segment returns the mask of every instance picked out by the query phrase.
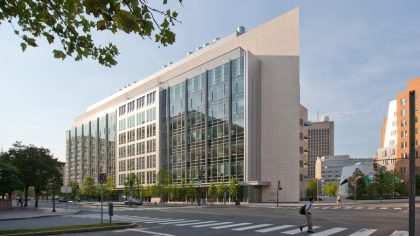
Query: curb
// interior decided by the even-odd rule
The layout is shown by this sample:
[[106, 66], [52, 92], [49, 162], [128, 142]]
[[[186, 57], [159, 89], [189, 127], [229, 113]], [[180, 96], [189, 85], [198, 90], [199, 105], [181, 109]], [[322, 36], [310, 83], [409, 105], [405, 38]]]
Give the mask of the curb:
[[138, 224], [132, 223], [129, 224], [125, 225], [108, 226], [82, 229], [57, 230], [53, 231], [35, 232], [29, 233], [9, 234], [4, 234], [7, 236], [33, 236], [48, 235], [67, 234], [72, 233], [93, 232], [109, 230], [116, 230], [121, 229], [136, 228]]
[[48, 214], [35, 216], [25, 217], [6, 218], [1, 219], [0, 217], [0, 222], [3, 221], [19, 220], [28, 219], [45, 218], [49, 217], [60, 216], [76, 214], [80, 212], [80, 210], [78, 210], [78, 211], [67, 214], [61, 214], [63, 213], [57, 214]]

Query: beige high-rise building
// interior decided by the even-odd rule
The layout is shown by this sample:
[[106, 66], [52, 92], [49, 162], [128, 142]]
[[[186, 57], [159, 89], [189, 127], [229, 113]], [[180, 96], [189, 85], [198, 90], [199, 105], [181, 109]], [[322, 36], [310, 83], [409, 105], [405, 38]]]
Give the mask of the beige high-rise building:
[[315, 178], [315, 165], [317, 157], [328, 156], [334, 156], [334, 122], [329, 120], [328, 116], [324, 116], [320, 122], [312, 122], [308, 128], [309, 141], [308, 148], [308, 178]]
[[294, 9], [256, 28], [246, 31], [244, 27], [239, 27], [237, 31], [221, 39], [217, 38], [191, 52], [177, 62], [167, 64], [164, 68], [89, 107], [86, 112], [78, 117], [67, 132], [67, 178], [81, 182], [86, 175], [98, 179], [98, 173], [106, 173], [114, 178], [118, 189], [122, 190], [129, 174], [135, 173], [143, 186], [156, 184], [158, 171], [164, 169], [168, 171], [174, 184], [193, 181], [202, 188], [206, 188], [212, 183], [216, 184], [227, 183], [232, 177], [239, 180], [241, 191], [239, 198], [243, 201], [256, 202], [275, 202], [279, 180], [282, 186], [279, 196], [280, 202], [296, 202], [303, 198], [305, 180], [304, 175], [306, 158], [303, 150], [308, 148], [300, 136], [303, 125], [301, 121], [305, 114], [300, 104], [299, 63], [299, 9]]

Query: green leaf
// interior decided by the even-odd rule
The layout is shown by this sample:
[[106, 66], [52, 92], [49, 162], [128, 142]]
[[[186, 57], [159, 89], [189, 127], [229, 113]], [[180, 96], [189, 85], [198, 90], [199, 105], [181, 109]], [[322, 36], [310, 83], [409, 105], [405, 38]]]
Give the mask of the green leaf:
[[54, 41], [54, 36], [46, 32], [43, 33], [43, 34], [46, 38], [49, 44], [52, 44]]
[[26, 50], [27, 46], [28, 45], [22, 42], [20, 45], [22, 49], [23, 52]]
[[59, 59], [65, 60], [64, 59], [66, 58], [66, 54], [63, 52], [59, 50], [53, 50], [54, 58]]

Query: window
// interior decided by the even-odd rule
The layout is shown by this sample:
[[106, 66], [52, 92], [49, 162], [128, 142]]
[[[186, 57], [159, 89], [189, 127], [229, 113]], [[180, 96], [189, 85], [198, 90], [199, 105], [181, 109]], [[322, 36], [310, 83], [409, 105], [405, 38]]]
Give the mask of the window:
[[137, 109], [141, 109], [144, 105], [144, 101], [145, 97], [143, 96], [137, 99]]
[[408, 126], [407, 125], [407, 121], [406, 120], [402, 120], [401, 122], [401, 126], [404, 127]]
[[147, 143], [147, 153], [155, 152], [156, 150], [156, 140], [152, 139], [154, 140], [148, 140]]
[[408, 146], [406, 141], [402, 142], [401, 143], [401, 148], [407, 148]]
[[127, 148], [127, 152], [129, 157], [132, 156], [136, 155], [135, 154], [135, 144], [130, 144], [132, 145], [128, 145]]
[[119, 109], [119, 116], [121, 116], [125, 114], [126, 109], [126, 105], [122, 105], [124, 106], [120, 106]]
[[127, 118], [127, 127], [128, 129], [134, 127], [135, 125], [135, 115], [133, 115]]
[[119, 120], [119, 131], [122, 131], [126, 129], [126, 119], [121, 119], [123, 120]]
[[405, 105], [406, 104], [406, 100], [407, 99], [403, 98], [401, 100], [401, 105]]
[[148, 94], [147, 95], [147, 105], [153, 104], [155, 101], [156, 91], [152, 92]]
[[128, 142], [132, 142], [135, 141], [135, 130], [134, 129], [127, 132], [128, 136]]
[[127, 106], [127, 111], [128, 109], [127, 113], [129, 113], [133, 111], [134, 111], [135, 105], [135, 101], [132, 101], [128, 103]]
[[401, 110], [401, 115], [404, 116], [406, 115], [406, 110], [404, 109]]
[[119, 144], [125, 144], [126, 142], [126, 133], [124, 132], [125, 133], [120, 133], [119, 136]]
[[407, 137], [408, 133], [406, 130], [402, 130], [404, 131], [401, 131], [401, 137]]
[[147, 128], [147, 137], [152, 137], [156, 136], [156, 124], [150, 124], [152, 125], [148, 125]]
[[119, 157], [121, 158], [126, 157], [126, 148], [124, 145], [123, 147], [119, 147]]
[[401, 167], [400, 170], [400, 172], [403, 176], [406, 172], [406, 167]]
[[144, 154], [145, 154], [145, 142], [141, 142], [136, 144], [137, 151], [137, 155]]

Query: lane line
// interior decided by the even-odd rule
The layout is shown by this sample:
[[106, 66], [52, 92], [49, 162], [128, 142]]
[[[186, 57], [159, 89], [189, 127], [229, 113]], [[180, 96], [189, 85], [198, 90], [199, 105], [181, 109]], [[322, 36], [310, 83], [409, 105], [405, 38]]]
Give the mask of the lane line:
[[231, 228], [239, 226], [248, 225], [253, 224], [251, 223], [239, 223], [235, 224], [222, 226], [210, 227], [213, 229], [218, 229]]
[[255, 225], [244, 227], [232, 229], [232, 230], [237, 231], [242, 231], [251, 229], [260, 228], [268, 226], [270, 226], [273, 224], [258, 224], [260, 225]]
[[174, 236], [176, 235], [162, 233], [150, 231], [148, 231], [144, 229], [134, 228], [136, 229], [126, 229], [129, 231], [134, 231], [139, 232], [146, 233], [154, 235], [165, 236]]
[[[291, 235], [297, 234], [301, 232], [300, 229], [293, 229], [295, 230], [284, 231], [286, 232], [282, 232], [280, 233]], [[317, 229], [321, 227], [319, 226], [313, 226], [313, 229]], [[303, 233], [303, 231], [307, 231], [307, 227], [304, 227], [302, 231]]]
[[407, 231], [395, 231], [389, 236], [408, 236], [409, 234], [409, 232]]
[[192, 222], [190, 223], [195, 222], [199, 221], [200, 220], [181, 220], [183, 221], [168, 222], [162, 223], [158, 223], [164, 225], [172, 224], [187, 223]]
[[347, 230], [347, 228], [343, 228], [337, 227], [335, 228], [334, 228], [326, 230], [313, 234], [311, 235], [314, 236], [328, 236], [342, 231]]
[[359, 230], [348, 236], [368, 236], [372, 234], [376, 231], [378, 230], [376, 229], [369, 229], [363, 228]]
[[296, 225], [282, 225], [280, 226], [272, 227], [264, 229], [256, 230], [254, 231], [257, 232], [264, 233], [278, 230], [288, 228], [295, 226]]
[[213, 223], [201, 225], [196, 225], [191, 227], [199, 228], [204, 227], [206, 227], [220, 225], [224, 225], [234, 223], [232, 222], [221, 222], [217, 223]]
[[190, 223], [180, 224], [176, 224], [176, 226], [186, 226], [195, 225], [207, 223], [214, 223], [218, 221], [203, 221], [201, 222]]

